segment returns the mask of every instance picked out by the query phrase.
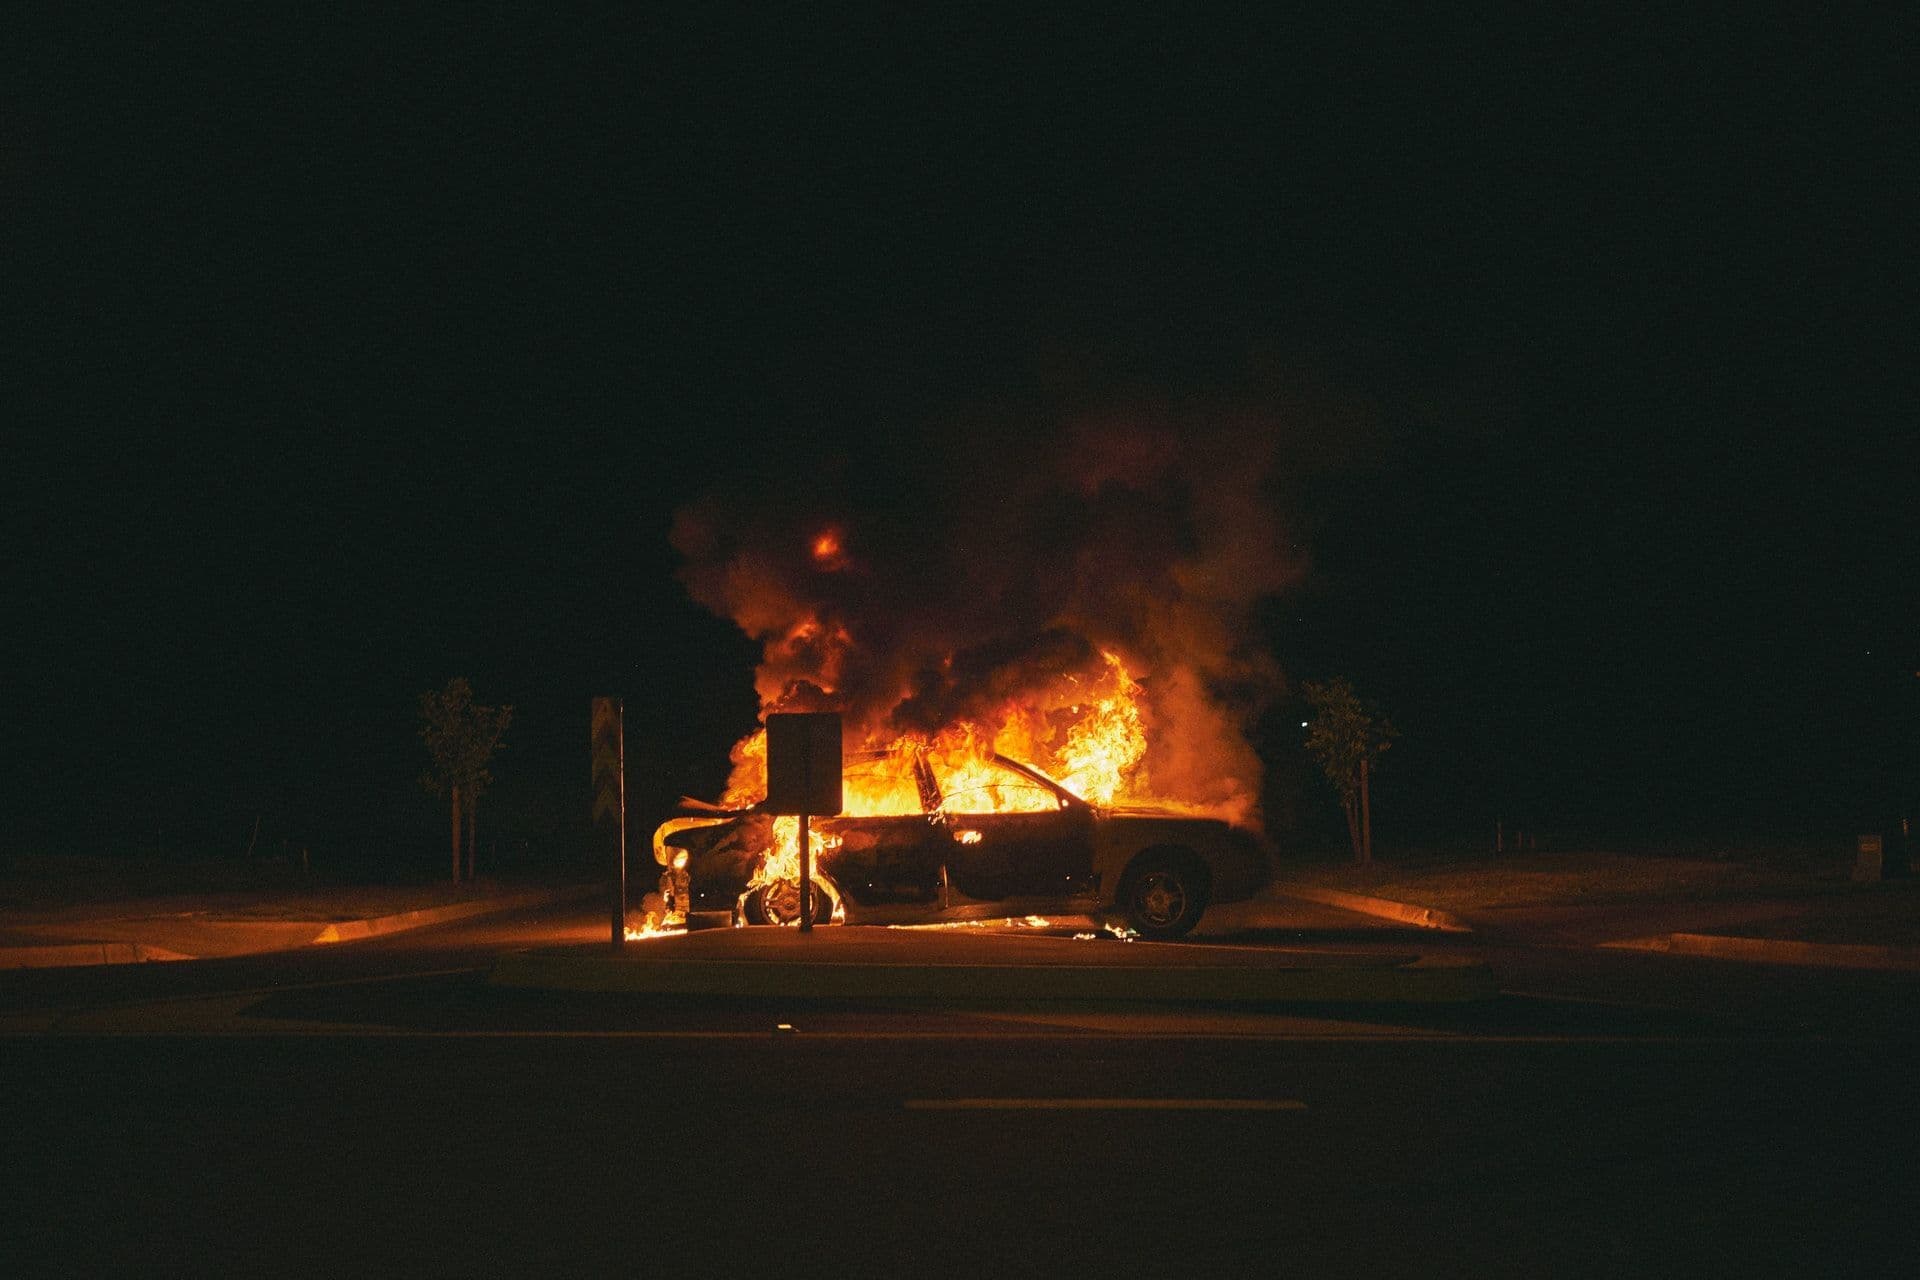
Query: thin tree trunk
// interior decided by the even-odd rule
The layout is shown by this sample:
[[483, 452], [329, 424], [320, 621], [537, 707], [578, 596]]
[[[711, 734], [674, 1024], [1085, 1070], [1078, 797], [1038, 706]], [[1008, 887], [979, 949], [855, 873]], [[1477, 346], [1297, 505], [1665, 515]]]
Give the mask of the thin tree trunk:
[[467, 810], [466, 861], [466, 879], [470, 884], [475, 878], [475, 866], [477, 827], [477, 814], [479, 798], [477, 793], [469, 797]]
[[1370, 774], [1369, 761], [1363, 759], [1361, 765], [1360, 795], [1362, 851], [1361, 860], [1362, 864], [1370, 864], [1372, 860], [1372, 852], [1369, 779]]
[[461, 813], [460, 790], [458, 783], [451, 786], [451, 818], [452, 881], [456, 885], [460, 884], [461, 861], [460, 837], [461, 833]]
[[1350, 849], [1357, 862], [1360, 858], [1361, 848], [1356, 803], [1352, 800], [1343, 800], [1343, 810], [1349, 835]]

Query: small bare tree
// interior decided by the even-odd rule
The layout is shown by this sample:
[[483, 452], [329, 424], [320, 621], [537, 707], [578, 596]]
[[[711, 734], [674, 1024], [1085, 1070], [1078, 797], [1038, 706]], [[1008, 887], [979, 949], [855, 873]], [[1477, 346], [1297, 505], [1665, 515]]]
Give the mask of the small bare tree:
[[465, 876], [470, 880], [474, 876], [473, 834], [477, 826], [477, 802], [492, 780], [489, 765], [512, 718], [512, 706], [490, 707], [474, 704], [469, 681], [456, 676], [442, 689], [420, 695], [421, 735], [431, 757], [431, 767], [420, 781], [433, 794], [449, 796], [453, 883], [462, 881], [461, 847], [463, 807], [465, 803], [468, 841]]
[[1302, 685], [1302, 692], [1314, 711], [1306, 744], [1338, 792], [1347, 823], [1351, 845], [1356, 862], [1364, 865], [1372, 862], [1370, 803], [1370, 776], [1374, 761], [1389, 748], [1397, 732], [1381, 712], [1364, 704], [1344, 676]]

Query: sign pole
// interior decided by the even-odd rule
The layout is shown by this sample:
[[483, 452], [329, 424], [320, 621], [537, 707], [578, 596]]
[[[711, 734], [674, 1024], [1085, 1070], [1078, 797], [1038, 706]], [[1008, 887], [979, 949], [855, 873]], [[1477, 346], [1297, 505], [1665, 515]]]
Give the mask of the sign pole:
[[611, 948], [618, 952], [624, 947], [627, 904], [624, 794], [624, 780], [620, 787], [620, 804], [619, 831], [612, 848], [613, 868], [613, 887], [611, 919]]
[[591, 728], [594, 795], [591, 826], [604, 843], [604, 854], [610, 861], [612, 874], [611, 947], [619, 952], [625, 943], [626, 879], [623, 705], [619, 698], [595, 697], [592, 701]]
[[812, 928], [811, 868], [809, 822], [809, 815], [803, 812], [798, 815], [799, 843], [799, 886], [800, 920], [799, 927], [802, 932], [810, 932]]

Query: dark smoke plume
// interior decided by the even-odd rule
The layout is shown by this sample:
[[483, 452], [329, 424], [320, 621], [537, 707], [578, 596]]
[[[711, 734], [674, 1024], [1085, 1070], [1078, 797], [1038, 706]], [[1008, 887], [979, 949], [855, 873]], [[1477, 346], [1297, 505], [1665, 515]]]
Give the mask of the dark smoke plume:
[[1012, 700], [1056, 705], [1103, 668], [1102, 650], [1116, 653], [1144, 690], [1148, 727], [1147, 778], [1155, 795], [1252, 816], [1262, 771], [1244, 731], [1282, 686], [1281, 674], [1251, 626], [1256, 604], [1294, 582], [1301, 571], [1271, 492], [1277, 445], [1270, 425], [1146, 416], [1082, 420], [1049, 432], [958, 425], [910, 453], [896, 447], [774, 480], [714, 489], [676, 514], [673, 536], [690, 594], [765, 646], [756, 684], [764, 710], [831, 708], [845, 712], [853, 735], [877, 742], [966, 720], [985, 723]]

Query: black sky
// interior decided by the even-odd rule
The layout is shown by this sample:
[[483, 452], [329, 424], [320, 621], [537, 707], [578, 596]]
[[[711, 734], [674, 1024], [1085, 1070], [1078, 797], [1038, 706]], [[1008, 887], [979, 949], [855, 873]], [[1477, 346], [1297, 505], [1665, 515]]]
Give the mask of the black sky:
[[[1405, 732], [1392, 765], [1403, 840], [1476, 829], [1502, 812], [1572, 829], [1846, 833], [1913, 800], [1919, 684], [1911, 255], [1902, 210], [1901, 33], [1818, 16], [1667, 20], [1491, 15], [1442, 29], [1388, 11], [1321, 22], [915, 14], [878, 25], [812, 15], [667, 17], [587, 6], [292, 6], [14, 7], [0, 36], [0, 199], [10, 668], [8, 851], [87, 847], [102, 831], [224, 848], [263, 810], [291, 841], [365, 852], [432, 838], [410, 721], [415, 694], [455, 673], [521, 710], [499, 797], [508, 831], [538, 844], [572, 808], [590, 693], [624, 693], [647, 803], [717, 782], [727, 742], [752, 720], [751, 647], [686, 600], [666, 536], [673, 509], [705, 488], [807, 474], [842, 459], [884, 510], [895, 479], [937, 483], [926, 433], [983, 413], [1045, 434], [1084, 414], [1253, 410], [1287, 423], [1280, 501], [1312, 572], [1262, 613], [1268, 645], [1295, 678], [1345, 672], [1384, 699]], [[1294, 744], [1282, 714], [1265, 727], [1279, 814], [1308, 822]]]

